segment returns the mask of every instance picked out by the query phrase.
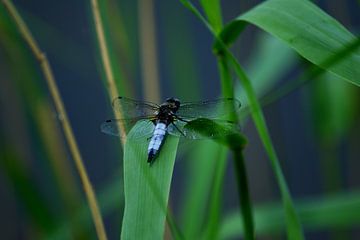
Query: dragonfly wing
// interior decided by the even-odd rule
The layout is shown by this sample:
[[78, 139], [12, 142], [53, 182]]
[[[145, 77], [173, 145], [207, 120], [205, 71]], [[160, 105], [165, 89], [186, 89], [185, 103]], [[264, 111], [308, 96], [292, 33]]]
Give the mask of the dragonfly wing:
[[220, 118], [225, 117], [229, 117], [233, 113], [238, 111], [241, 105], [237, 99], [233, 98], [225, 98], [221, 99], [213, 100], [209, 101], [195, 102], [184, 103], [180, 105], [180, 107], [176, 113], [176, 115], [183, 119], [189, 120], [193, 120], [197, 118], [222, 119]]
[[132, 134], [132, 138], [146, 138], [151, 136], [153, 132], [154, 128], [154, 125], [150, 120], [146, 119], [140, 119], [133, 118], [135, 119], [114, 119], [108, 120], [102, 123], [100, 127], [101, 131], [104, 133], [115, 136], [120, 136], [121, 131], [119, 125], [123, 124], [123, 127], [125, 124], [127, 130], [131, 130], [130, 129], [134, 124], [138, 122], [141, 126], [137, 128], [136, 134]]
[[167, 130], [169, 134], [180, 137], [184, 137], [190, 139], [196, 140], [197, 139], [205, 139], [220, 138], [231, 134], [240, 130], [235, 123], [229, 121], [221, 120], [211, 120], [203, 118], [200, 118], [189, 122], [177, 121], [169, 125]]
[[112, 105], [115, 110], [122, 114], [122, 118], [126, 119], [131, 118], [145, 118], [151, 116], [155, 116], [159, 108], [159, 105], [149, 102], [139, 101], [123, 97], [118, 97], [113, 100]]
[[147, 120], [140, 120], [142, 121], [138, 121], [132, 130], [132, 131], [129, 132], [128, 138], [130, 138], [133, 140], [140, 139], [144, 139], [146, 140], [150, 138], [153, 134], [155, 127], [155, 126], [151, 121]]

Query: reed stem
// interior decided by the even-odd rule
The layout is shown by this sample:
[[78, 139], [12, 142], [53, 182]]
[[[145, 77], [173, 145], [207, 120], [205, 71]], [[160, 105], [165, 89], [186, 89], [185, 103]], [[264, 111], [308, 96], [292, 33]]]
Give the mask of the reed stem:
[[99, 239], [103, 240], [107, 239], [104, 226], [93, 188], [91, 184], [88, 176], [79, 150], [66, 112], [59, 92], [48, 60], [45, 54], [40, 49], [27, 26], [23, 20], [15, 7], [10, 0], [2, 0], [3, 3], [10, 16], [14, 21], [18, 28], [20, 33], [29, 47], [35, 57], [39, 63], [55, 105], [64, 133], [65, 137], [67, 141], [83, 186], [90, 208], [97, 233]]
[[[108, 90], [110, 101], [111, 102], [119, 96], [115, 81], [114, 72], [112, 68], [111, 62], [105, 36], [103, 25], [99, 8], [98, 0], [91, 0], [92, 11], [94, 19], [95, 26], [98, 39], [99, 47], [102, 61], [106, 77], [106, 85]], [[118, 127], [120, 131], [120, 138], [122, 146], [125, 144], [126, 136], [125, 126], [119, 120]], [[113, 109], [115, 117], [119, 119], [123, 118], [122, 109]]]
[[140, 0], [138, 4], [139, 27], [140, 43], [140, 47], [142, 74], [144, 94], [145, 99], [156, 102], [160, 102], [160, 92], [158, 66], [157, 56], [156, 39], [156, 34], [154, 10], [154, 4], [153, 0]]

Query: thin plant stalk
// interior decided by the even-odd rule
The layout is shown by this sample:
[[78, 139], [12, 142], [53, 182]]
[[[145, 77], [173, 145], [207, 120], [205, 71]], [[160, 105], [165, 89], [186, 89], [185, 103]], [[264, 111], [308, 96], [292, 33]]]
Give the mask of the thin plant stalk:
[[78, 172], [79, 173], [92, 215], [96, 230], [99, 239], [103, 240], [107, 239], [104, 226], [98, 205], [94, 191], [88, 176], [79, 150], [66, 112], [59, 92], [49, 63], [45, 54], [41, 51], [27, 26], [10, 0], [2, 0], [3, 3], [9, 14], [16, 24], [21, 34], [25, 41], [29, 46], [33, 54], [39, 63], [43, 72], [46, 81], [57, 110], [62, 127]]
[[141, 63], [142, 71], [143, 87], [144, 91], [145, 99], [157, 102], [159, 102], [159, 98], [160, 94], [158, 67], [157, 53], [156, 42], [156, 34], [154, 10], [154, 4], [153, 0], [139, 0], [138, 7], [140, 44]]
[[238, 149], [239, 150], [233, 149], [234, 158], [235, 172], [237, 177], [239, 186], [238, 185], [239, 190], [238, 190], [240, 202], [241, 213], [243, 217], [243, 223], [244, 229], [248, 229], [244, 233], [244, 238], [251, 240], [255, 239], [255, 231], [252, 208], [252, 204], [250, 198], [250, 194], [249, 190], [246, 170], [245, 163], [243, 155], [242, 150]]
[[[237, 148], [230, 147], [233, 153], [234, 170], [237, 177], [237, 185], [239, 197], [239, 203], [241, 211], [242, 219], [245, 232], [244, 231], [245, 239], [251, 240], [255, 238], [254, 221], [252, 211], [252, 207], [249, 190], [246, 169], [241, 147]], [[220, 74], [221, 79], [222, 93], [224, 97], [234, 97], [234, 92], [231, 74], [230, 71], [230, 63], [226, 57], [227, 56], [219, 55], [217, 59], [218, 63], [218, 67]], [[234, 113], [231, 117], [233, 121], [239, 122], [238, 116]]]
[[[233, 156], [234, 167], [235, 174], [237, 177], [237, 189], [239, 196], [239, 202], [244, 230], [245, 239], [250, 240], [255, 239], [254, 221], [252, 212], [253, 212], [250, 196], [247, 177], [245, 164], [241, 148], [232, 148]], [[234, 89], [233, 91], [229, 62], [225, 56], [218, 56], [218, 67], [220, 72], [222, 83], [222, 89], [224, 97], [233, 97]], [[231, 117], [236, 121], [238, 121], [238, 117], [235, 114]]]
[[[236, 148], [230, 146], [233, 153], [234, 170], [237, 177], [237, 189], [239, 196], [239, 202], [243, 224], [245, 232], [245, 239], [251, 240], [255, 238], [254, 229], [254, 221], [252, 211], [252, 206], [249, 191], [245, 165], [244, 160], [242, 156], [242, 147]], [[227, 56], [219, 55], [217, 57], [218, 67], [220, 74], [221, 83], [222, 89], [222, 93], [223, 97], [234, 97], [234, 92], [230, 68], [230, 63], [226, 57]], [[213, 21], [220, 23], [214, 26], [214, 24], [208, 23], [209, 27], [215, 30], [216, 27], [218, 32], [222, 26], [221, 21], [221, 14], [219, 14], [220, 21]], [[238, 116], [234, 113], [231, 117], [233, 121], [238, 122]], [[215, 221], [211, 226], [212, 221], [210, 221], [209, 229], [210, 228], [216, 229], [216, 225], [214, 225]], [[215, 240], [216, 230], [213, 230], [211, 234]], [[215, 197], [212, 202], [215, 204], [219, 204]], [[221, 169], [217, 171], [223, 171], [224, 175], [225, 168]], [[203, 4], [203, 8], [207, 6], [206, 4]], [[213, 205], [211, 211], [213, 211], [214, 206]], [[217, 7], [220, 9], [220, 6]]]
[[245, 90], [248, 96], [251, 109], [251, 114], [265, 149], [268, 155], [279, 186], [282, 198], [283, 203], [286, 210], [285, 213], [288, 226], [288, 237], [292, 239], [304, 239], [303, 233], [299, 219], [294, 207], [290, 193], [284, 176], [281, 168], [277, 154], [271, 140], [264, 116], [259, 103], [256, 98], [255, 92], [252, 86], [250, 81], [235, 58], [231, 55], [230, 59], [231, 59], [237, 75], [242, 81]]
[[[255, 230], [254, 225], [253, 210], [251, 202], [249, 190], [245, 164], [242, 152], [243, 149], [240, 147], [234, 148], [232, 145], [231, 149], [233, 154], [234, 170], [235, 174], [237, 178], [237, 189], [239, 196], [239, 202], [244, 230], [244, 239], [249, 240], [255, 239]], [[218, 68], [221, 74], [223, 97], [233, 97], [234, 90], [233, 89], [232, 80], [230, 72], [230, 65], [231, 63], [226, 56], [220, 55], [218, 58]], [[230, 117], [232, 117], [234, 121], [238, 121], [238, 116], [235, 115]]]
[[[96, 0], [91, 0], [92, 11], [94, 19], [95, 25], [101, 56], [102, 61], [106, 77], [106, 84], [109, 95], [111, 103], [115, 98], [119, 96], [115, 81], [114, 74], [112, 67], [108, 49], [105, 37], [103, 25], [100, 13], [98, 1]], [[121, 143], [124, 147], [126, 137], [125, 132], [125, 126], [120, 122], [118, 122], [118, 127], [120, 131], [120, 137]], [[116, 118], [121, 119], [122, 117], [122, 113], [121, 109], [114, 110], [114, 114]]]

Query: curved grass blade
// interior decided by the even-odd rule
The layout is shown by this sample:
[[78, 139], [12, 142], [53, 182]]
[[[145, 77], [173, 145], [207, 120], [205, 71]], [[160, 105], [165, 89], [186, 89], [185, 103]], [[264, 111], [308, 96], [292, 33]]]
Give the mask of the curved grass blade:
[[223, 58], [226, 58], [232, 65], [238, 77], [242, 83], [250, 103], [251, 111], [252, 116], [257, 129], [272, 166], [275, 175], [280, 189], [287, 223], [287, 233], [289, 239], [304, 239], [302, 228], [295, 210], [289, 190], [278, 159], [277, 154], [271, 140], [261, 108], [256, 96], [255, 92], [249, 79], [236, 59], [228, 49], [224, 42], [217, 35], [210, 25], [193, 5], [187, 0], [181, 0], [184, 6], [188, 8], [192, 12], [200, 19], [211, 32], [217, 40], [217, 44], [221, 46], [223, 51], [217, 54]]
[[200, 0], [201, 5], [205, 12], [208, 21], [215, 31], [217, 32], [221, 31], [222, 27], [222, 20], [221, 7], [220, 0]]
[[[289, 1], [285, 0], [268, 0], [238, 17], [225, 27], [223, 31], [220, 33], [220, 37], [225, 44], [230, 44], [235, 40], [244, 28], [247, 22], [253, 24], [285, 42], [303, 57], [318, 66], [329, 71], [354, 84], [360, 87], [360, 69], [355, 66], [360, 66], [360, 49], [355, 50], [342, 60], [334, 64], [327, 63], [328, 59], [336, 58], [339, 51], [352, 44], [357, 38], [336, 20], [324, 12], [310, 1], [298, 0]], [[220, 51], [223, 47], [218, 42], [215, 46], [215, 51]]]
[[170, 136], [167, 136], [159, 154], [154, 163], [150, 166], [147, 162], [147, 150], [148, 142], [146, 138], [141, 141], [137, 140], [133, 142], [132, 138], [136, 136], [138, 130], [143, 128], [143, 122], [139, 122], [129, 133], [125, 146], [124, 157], [124, 183], [125, 205], [121, 236], [121, 239], [163, 239], [165, 226], [165, 218], [167, 214], [167, 206], [173, 169], [179, 138]]
[[[358, 226], [360, 222], [360, 216], [359, 211], [353, 211], [360, 208], [360, 194], [358, 190], [350, 193], [342, 193], [324, 198], [316, 198], [299, 201], [296, 205], [300, 218], [306, 229], [311, 230], [341, 229]], [[280, 203], [272, 203], [255, 207], [255, 222], [259, 236], [277, 234], [285, 232], [286, 225], [285, 220], [283, 217], [283, 211]], [[228, 215], [221, 226], [220, 239], [228, 239], [237, 238], [244, 233], [240, 223], [240, 217], [237, 213], [238, 211], [234, 209], [235, 214]]]
[[243, 85], [246, 90], [251, 108], [251, 113], [258, 132], [269, 158], [281, 192], [285, 215], [286, 216], [288, 239], [304, 239], [302, 227], [293, 204], [292, 198], [287, 185], [286, 180], [281, 168], [277, 154], [272, 142], [260, 105], [256, 98], [256, 95], [249, 80], [240, 65], [234, 57], [229, 53], [227, 53], [231, 59], [233, 65], [235, 69], [236, 74], [242, 81]]

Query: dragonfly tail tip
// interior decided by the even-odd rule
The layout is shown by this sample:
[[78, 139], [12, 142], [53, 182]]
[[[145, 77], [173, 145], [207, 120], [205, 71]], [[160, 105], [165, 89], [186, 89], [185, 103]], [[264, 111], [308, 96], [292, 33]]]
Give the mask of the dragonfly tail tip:
[[154, 163], [155, 157], [155, 153], [154, 155], [151, 151], [148, 155], [148, 159], [147, 162], [148, 162], [150, 166]]

